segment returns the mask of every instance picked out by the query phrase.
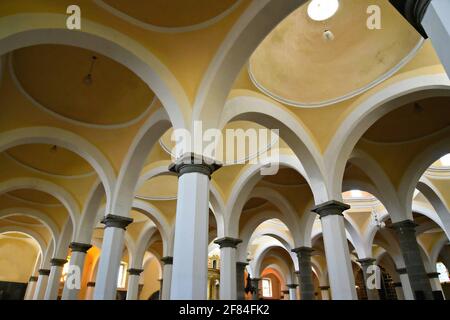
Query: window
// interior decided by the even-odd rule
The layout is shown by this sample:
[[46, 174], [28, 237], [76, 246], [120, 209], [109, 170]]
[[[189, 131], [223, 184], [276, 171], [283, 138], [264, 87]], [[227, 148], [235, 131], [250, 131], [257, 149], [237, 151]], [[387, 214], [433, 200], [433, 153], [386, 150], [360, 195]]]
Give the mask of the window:
[[439, 274], [439, 277], [440, 283], [449, 283], [450, 281], [449, 277], [449, 273], [447, 269], [443, 263], [442, 262], [438, 262], [436, 266], [436, 269]]
[[263, 297], [271, 298], [272, 296], [272, 284], [270, 279], [262, 279], [262, 293]]
[[127, 265], [125, 262], [121, 262], [120, 265], [118, 275], [117, 287], [120, 288], [125, 288], [126, 281]]

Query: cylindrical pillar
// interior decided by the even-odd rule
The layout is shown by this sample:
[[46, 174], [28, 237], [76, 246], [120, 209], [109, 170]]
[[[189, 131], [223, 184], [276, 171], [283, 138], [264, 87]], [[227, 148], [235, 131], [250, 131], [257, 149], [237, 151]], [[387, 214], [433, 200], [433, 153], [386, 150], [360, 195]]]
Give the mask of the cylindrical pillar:
[[236, 248], [238, 244], [242, 242], [242, 240], [228, 237], [224, 237], [213, 242], [220, 246], [220, 262], [221, 266], [220, 271], [220, 300], [237, 300], [236, 273]]
[[207, 266], [208, 250], [209, 215], [209, 204], [210, 180], [211, 174], [220, 167], [208, 159], [196, 156], [192, 154], [189, 154], [184, 156], [175, 163], [170, 166], [169, 170], [177, 173], [179, 177], [178, 186], [177, 211], [176, 213], [173, 264], [171, 290], [170, 294], [172, 299], [177, 300], [207, 300], [207, 282], [208, 270]]
[[163, 262], [163, 277], [161, 280], [161, 300], [170, 300], [170, 296], [171, 284], [172, 275], [173, 257], [169, 256], [167, 256], [161, 259], [162, 264]]
[[129, 270], [128, 268], [128, 286], [127, 291], [126, 300], [139, 300], [139, 282], [141, 273], [145, 270], [141, 269], [130, 268]]
[[50, 262], [51, 264], [50, 274], [48, 279], [47, 290], [46, 288], [44, 299], [47, 300], [57, 300], [58, 297], [61, 280], [62, 273], [64, 265], [68, 262], [66, 259], [53, 258]]
[[296, 284], [287, 284], [286, 286], [289, 290], [289, 300], [297, 300], [297, 289], [298, 285]]
[[312, 270], [311, 257], [313, 249], [308, 247], [300, 247], [292, 250], [292, 252], [296, 253], [297, 255], [299, 266], [298, 279], [300, 286], [300, 290], [301, 300], [315, 300], [315, 294], [314, 296], [315, 290], [313, 280], [313, 274]]
[[48, 278], [50, 274], [50, 270], [46, 269], [39, 269], [38, 272], [39, 274], [37, 283], [33, 298], [33, 300], [43, 300], [45, 295], [46, 287], [47, 289]]
[[62, 296], [62, 300], [77, 300], [79, 297], [79, 293], [81, 288], [81, 284], [84, 266], [87, 251], [93, 246], [90, 244], [86, 244], [82, 243], [72, 242], [69, 247], [72, 253], [69, 264], [69, 273], [68, 277], [65, 282]]
[[102, 248], [96, 280], [96, 284], [94, 292], [94, 300], [115, 300], [116, 298], [117, 284], [118, 274], [124, 246], [124, 236], [126, 228], [133, 220], [133, 219], [127, 217], [108, 214], [103, 220], [102, 222], [105, 226]]
[[325, 251], [328, 268], [329, 280], [333, 299], [338, 300], [356, 300], [357, 298], [355, 283], [345, 229], [343, 211], [350, 209], [349, 205], [336, 201], [329, 201], [313, 208], [312, 211], [319, 214], [321, 220]]
[[404, 260], [410, 284], [415, 298], [420, 300], [424, 299], [429, 300], [433, 299], [432, 289], [425, 268], [417, 241], [415, 227], [416, 229], [416, 224], [410, 220], [406, 220], [392, 224], [392, 228], [396, 231]]

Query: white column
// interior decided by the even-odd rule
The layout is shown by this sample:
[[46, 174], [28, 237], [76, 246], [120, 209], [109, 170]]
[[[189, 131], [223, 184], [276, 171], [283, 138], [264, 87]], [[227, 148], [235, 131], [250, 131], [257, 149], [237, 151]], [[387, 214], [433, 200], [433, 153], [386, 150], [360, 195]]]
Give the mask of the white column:
[[429, 5], [422, 20], [422, 25], [430, 39], [448, 75], [450, 76], [450, 45], [449, 47], [450, 39], [450, 1], [446, 0], [432, 0]]
[[85, 296], [85, 300], [93, 300], [93, 296], [95, 288], [95, 282], [88, 282], [87, 285]]
[[46, 289], [44, 299], [47, 300], [57, 300], [58, 296], [61, 279], [63, 267], [68, 261], [65, 259], [52, 258], [50, 262], [51, 263], [50, 274], [48, 280], [47, 288]]
[[128, 284], [127, 291], [126, 300], [139, 300], [139, 282], [141, 273], [145, 270], [139, 269], [130, 268], [129, 270], [128, 268]]
[[[79, 278], [77, 279], [68, 278], [68, 281], [65, 282], [62, 296], [62, 300], [77, 300], [80, 292], [83, 272], [86, 254], [88, 250], [92, 247], [90, 244], [86, 244], [73, 242], [69, 246], [72, 252], [69, 265], [69, 277], [73, 276]], [[78, 283], [74, 283], [72, 280], [76, 281]], [[77, 269], [79, 271], [73, 271]]]
[[207, 266], [209, 219], [209, 191], [210, 176], [219, 166], [208, 164], [202, 159], [189, 154], [170, 166], [170, 170], [177, 173], [179, 177], [176, 219], [175, 228], [174, 251], [171, 290], [170, 294], [172, 300], [207, 300]]
[[29, 280], [24, 298], [24, 300], [32, 300], [34, 295], [35, 290], [38, 279], [38, 277], [36, 276], [31, 276]]
[[102, 248], [96, 280], [96, 284], [94, 292], [94, 300], [115, 300], [116, 298], [118, 273], [121, 259], [123, 254], [125, 229], [133, 220], [133, 219], [126, 217], [109, 214], [104, 219], [102, 222], [105, 226]]
[[412, 289], [410, 283], [408, 275], [406, 271], [406, 268], [402, 268], [397, 270], [401, 283], [403, 291], [403, 295], [405, 300], [414, 300], [414, 297]]
[[297, 300], [297, 289], [298, 285], [296, 284], [288, 284], [286, 285], [289, 290], [289, 300]]
[[167, 256], [161, 259], [162, 264], [163, 262], [163, 276], [161, 280], [161, 300], [170, 300], [170, 295], [171, 283], [172, 275], [173, 257], [169, 256]]
[[329, 291], [330, 287], [328, 286], [320, 286], [320, 287], [321, 292], [322, 300], [330, 300], [330, 296]]
[[50, 270], [46, 269], [39, 269], [38, 272], [39, 274], [37, 283], [33, 298], [33, 300], [43, 300], [44, 298], [45, 293], [48, 281], [49, 273], [50, 275]]
[[402, 284], [401, 282], [397, 282], [393, 284], [395, 289], [396, 295], [398, 300], [405, 300], [405, 297], [403, 291]]
[[443, 300], [445, 300], [444, 292], [443, 291], [442, 286], [439, 279], [439, 273], [437, 272], [431, 272], [433, 273], [428, 273], [428, 275], [433, 292], [438, 291], [440, 291], [442, 295]]
[[349, 249], [345, 232], [343, 212], [349, 209], [349, 205], [336, 201], [330, 201], [312, 208], [312, 211], [319, 214], [321, 221], [329, 278], [332, 296], [333, 300], [356, 300], [357, 296], [355, 286], [355, 282], [351, 264]]
[[214, 242], [220, 246], [220, 265], [221, 263], [220, 272], [220, 300], [237, 300], [237, 294], [236, 267], [236, 248], [238, 244], [242, 242], [242, 240], [228, 237], [224, 237], [215, 241]]

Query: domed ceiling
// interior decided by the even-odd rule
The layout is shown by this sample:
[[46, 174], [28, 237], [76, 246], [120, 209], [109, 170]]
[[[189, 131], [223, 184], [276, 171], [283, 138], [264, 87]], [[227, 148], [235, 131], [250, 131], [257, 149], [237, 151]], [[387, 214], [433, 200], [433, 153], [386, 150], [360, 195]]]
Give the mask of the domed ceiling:
[[268, 182], [272, 184], [283, 186], [296, 186], [303, 185], [307, 183], [303, 176], [298, 173], [297, 171], [290, 168], [283, 168], [279, 169], [276, 175], [268, 176], [264, 177], [263, 181]]
[[[12, 55], [12, 63], [14, 74], [23, 90], [42, 107], [59, 116], [85, 124], [98, 125], [118, 125], [125, 124], [137, 118], [147, 110], [153, 101], [154, 94], [145, 83], [127, 68], [106, 57], [91, 51], [76, 47], [59, 45], [37, 45], [16, 50]], [[86, 79], [91, 73], [91, 80]]]
[[14, 147], [4, 152], [8, 155], [8, 156], [20, 164], [30, 169], [39, 171], [40, 173], [71, 177], [88, 175], [94, 173], [93, 169], [88, 162], [76, 154], [66, 149], [52, 145], [44, 144], [28, 144]]
[[424, 137], [450, 127], [450, 98], [441, 97], [427, 99], [406, 105], [391, 112], [379, 120], [364, 134], [363, 138], [372, 142], [385, 143], [394, 143], [405, 142]]
[[161, 176], [158, 176], [146, 181], [136, 192], [136, 197], [149, 200], [171, 200], [176, 199], [177, 195], [178, 182], [178, 178], [173, 175], [165, 175]]
[[169, 28], [178, 28], [196, 25], [204, 23], [214, 19], [222, 15], [238, 3], [238, 0], [222, 0], [218, 1], [204, 0], [162, 0], [140, 1], [118, 0], [96, 0], [99, 5], [106, 5], [140, 22], [154, 26]]
[[[307, 14], [308, 3], [299, 8], [277, 26], [261, 44], [250, 59], [249, 71], [251, 79], [259, 89], [278, 101], [294, 106], [313, 107], [328, 105], [347, 99], [368, 89], [389, 76], [412, 58], [422, 42], [420, 35], [393, 9], [388, 0], [375, 1], [381, 8], [382, 30], [371, 30], [366, 26], [369, 16], [366, 12], [369, 5], [374, 5], [372, 0], [339, 0], [340, 6], [334, 17], [324, 21], [314, 21]], [[334, 40], [326, 40], [323, 33], [328, 30], [334, 35]]]

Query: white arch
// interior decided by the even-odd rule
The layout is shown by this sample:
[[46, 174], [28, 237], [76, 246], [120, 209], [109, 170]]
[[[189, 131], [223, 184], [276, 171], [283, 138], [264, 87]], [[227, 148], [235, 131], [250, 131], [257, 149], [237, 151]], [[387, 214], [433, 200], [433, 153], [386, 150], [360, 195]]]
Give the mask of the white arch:
[[71, 220], [67, 219], [59, 238], [58, 238], [56, 243], [54, 257], [52, 258], [62, 259], [66, 259], [68, 255], [69, 247], [70, 244], [73, 238], [74, 230], [74, 228]]
[[38, 245], [40, 250], [40, 254], [43, 255], [45, 252], [49, 244], [47, 244], [45, 240], [41, 237], [41, 235], [34, 231], [28, 228], [21, 226], [12, 225], [10, 226], [4, 226], [0, 227], [0, 234], [4, 233], [13, 232], [21, 233], [26, 235], [30, 237], [35, 240]]
[[45, 144], [57, 145], [67, 149], [77, 154], [88, 162], [92, 166], [99, 176], [105, 188], [109, 207], [111, 201], [112, 191], [115, 185], [115, 173], [110, 162], [101, 151], [100, 151], [92, 144], [80, 136], [69, 131], [57, 128], [49, 127], [30, 127], [16, 129], [0, 133], [0, 152], [1, 152], [19, 145], [40, 143]]
[[32, 217], [36, 219], [46, 226], [49, 230], [52, 236], [52, 240], [56, 242], [59, 237], [60, 233], [59, 227], [56, 224], [48, 215], [38, 210], [30, 208], [20, 207], [9, 208], [0, 210], [0, 219], [5, 218], [12, 216], [23, 215]]
[[260, 275], [262, 270], [261, 269], [263, 265], [263, 260], [271, 250], [278, 247], [286, 251], [291, 258], [292, 270], [288, 265], [286, 261], [281, 257], [277, 255], [276, 256], [280, 261], [286, 264], [287, 270], [290, 270], [286, 274], [287, 281], [292, 281], [292, 277], [295, 270], [294, 261], [286, 248], [277, 240], [273, 238], [273, 240], [259, 247], [255, 253], [254, 258], [251, 262], [254, 273], [258, 278]]
[[434, 245], [430, 254], [430, 263], [434, 266], [437, 264], [439, 256], [441, 251], [445, 245], [449, 244], [449, 239], [446, 235], [442, 235], [440, 239]]
[[[246, 167], [243, 172], [239, 174], [239, 177], [234, 184], [226, 205], [225, 226], [226, 233], [233, 237], [238, 237], [239, 220], [242, 210], [250, 195], [254, 187], [261, 178], [258, 174], [261, 168], [272, 162], [268, 159], [262, 163]], [[304, 171], [298, 159], [294, 156], [289, 156], [281, 155], [279, 159], [279, 165], [292, 168], [304, 176]]]
[[74, 32], [65, 28], [65, 24], [60, 22], [67, 20], [67, 15], [48, 13], [23, 13], [0, 18], [0, 56], [6, 53], [23, 47], [41, 44], [57, 44], [75, 46], [97, 52], [112, 59], [125, 66], [133, 72], [150, 87], [165, 107], [170, 115], [171, 121], [177, 128], [184, 127], [189, 117], [189, 101], [182, 87], [167, 67], [150, 51], [133, 39], [113, 29], [83, 17], [83, 27], [81, 31]]
[[206, 72], [200, 85], [193, 109], [193, 120], [202, 120], [205, 128], [216, 128], [218, 123], [221, 112], [227, 97], [236, 78], [250, 56], [255, 50], [263, 39], [272, 31], [275, 26], [297, 8], [303, 4], [306, 0], [260, 0], [252, 2], [234, 25], [217, 51], [216, 55], [211, 62]]
[[330, 188], [332, 193], [335, 197], [339, 197], [341, 193], [341, 186], [346, 164], [349, 157], [356, 144], [367, 130], [379, 119], [391, 111], [408, 103], [434, 96], [450, 96], [450, 82], [446, 74], [434, 74], [432, 75], [424, 75], [411, 78], [394, 83], [364, 99], [363, 101], [358, 101], [359, 105], [346, 118], [340, 126], [326, 150], [324, 154], [325, 164], [327, 171], [332, 177]]
[[60, 186], [46, 180], [41, 179], [37, 178], [14, 178], [6, 181], [0, 182], [0, 194], [6, 193], [12, 191], [20, 189], [32, 189], [47, 193], [53, 196], [61, 202], [64, 206], [68, 212], [71, 219], [72, 223], [75, 227], [77, 226], [80, 218], [80, 213], [79, 206], [77, 202], [70, 193]]
[[164, 109], [160, 109], [152, 115], [140, 129], [133, 141], [123, 162], [117, 181], [117, 186], [114, 192], [112, 207], [112, 211], [115, 215], [128, 216], [132, 205], [135, 191], [138, 185], [139, 177], [149, 153], [158, 140], [171, 126], [168, 116]]
[[[415, 189], [420, 178], [429, 166], [435, 161], [439, 159], [443, 156], [449, 153], [450, 147], [450, 134], [447, 137], [429, 146], [414, 158], [409, 165], [402, 177], [399, 187], [399, 199], [401, 199], [401, 203], [407, 211], [408, 216], [412, 216], [411, 209]], [[449, 128], [448, 132], [450, 132]]]
[[280, 133], [280, 137], [286, 142], [297, 157], [301, 162], [300, 167], [304, 168], [300, 172], [308, 182], [310, 186], [317, 204], [322, 203], [330, 199], [326, 186], [322, 155], [317, 146], [309, 131], [292, 112], [277, 103], [269, 101], [261, 96], [257, 97], [252, 93], [247, 96], [243, 95], [229, 99], [225, 105], [220, 124], [220, 128], [223, 128], [228, 122], [240, 120], [252, 121], [270, 129], [278, 129]]

